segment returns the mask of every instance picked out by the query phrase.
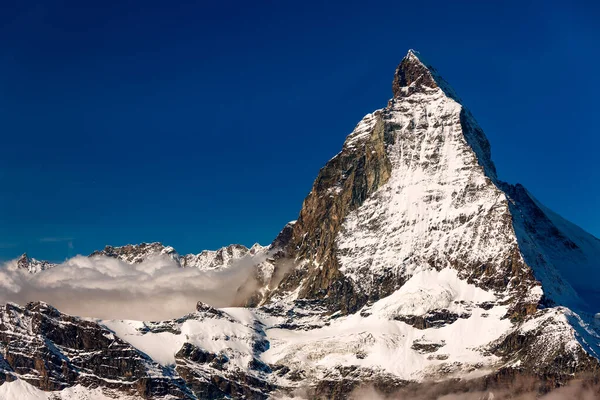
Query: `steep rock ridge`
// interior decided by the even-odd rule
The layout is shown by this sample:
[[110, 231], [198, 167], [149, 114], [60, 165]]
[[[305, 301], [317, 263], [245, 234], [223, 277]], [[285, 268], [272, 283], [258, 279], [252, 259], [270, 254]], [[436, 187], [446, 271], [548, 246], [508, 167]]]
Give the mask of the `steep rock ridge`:
[[[386, 154], [386, 132], [382, 113], [379, 111], [368, 115], [360, 122], [344, 144], [342, 151], [331, 160], [319, 173], [312, 190], [305, 200], [298, 220], [291, 227], [291, 233], [283, 247], [288, 257], [301, 261], [301, 268], [297, 269], [280, 284], [281, 289], [295, 289], [302, 281], [307, 282], [301, 288], [300, 298], [328, 298], [335, 302], [331, 307], [339, 306], [349, 312], [356, 311], [361, 301], [357, 301], [350, 285], [339, 272], [335, 250], [335, 240], [344, 217], [352, 210], [360, 206], [370, 194], [374, 192], [389, 179], [391, 166]], [[274, 244], [282, 245], [281, 240], [281, 234]]]
[[553, 307], [540, 310], [534, 314], [526, 317], [523, 322], [490, 346], [490, 351], [505, 360], [505, 369], [510, 368], [520, 372], [525, 371], [551, 381], [563, 381], [577, 376], [596, 375], [600, 369], [600, 348], [596, 322], [591, 318], [586, 318], [565, 307]]

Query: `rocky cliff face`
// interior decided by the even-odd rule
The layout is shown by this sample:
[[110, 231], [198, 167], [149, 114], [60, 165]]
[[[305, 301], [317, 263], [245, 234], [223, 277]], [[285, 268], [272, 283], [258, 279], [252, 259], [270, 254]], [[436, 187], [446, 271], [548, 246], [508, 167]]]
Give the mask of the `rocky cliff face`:
[[[24, 308], [10, 303], [0, 308], [0, 363], [2, 367], [1, 382], [20, 379], [45, 391], [56, 391], [75, 385], [90, 387], [100, 386], [138, 398], [179, 398], [183, 399], [241, 397], [252, 399], [263, 399], [272, 388], [265, 377], [270, 368], [257, 358], [268, 346], [264, 333], [259, 325], [247, 325], [226, 313], [199, 302], [196, 312], [171, 321], [140, 323], [133, 321], [92, 321], [66, 315], [44, 303], [28, 303]], [[160, 348], [144, 345], [153, 340], [158, 340], [172, 351], [166, 358]], [[233, 349], [227, 345], [235, 343]]]
[[293, 290], [305, 282], [301, 287], [300, 298], [327, 298], [332, 300], [330, 307], [334, 309], [340, 307], [348, 312], [356, 311], [364, 302], [364, 296], [353, 293], [351, 284], [339, 271], [335, 241], [346, 215], [363, 204], [365, 200], [390, 178], [391, 165], [386, 152], [386, 145], [392, 138], [387, 134], [382, 112], [376, 112], [365, 117], [346, 141], [341, 152], [322, 168], [309, 195], [304, 201], [299, 218], [292, 227], [288, 239], [281, 243], [275, 242], [274, 246], [282, 246], [287, 257], [300, 261], [301, 265], [280, 284], [281, 289]]
[[184, 399], [187, 390], [180, 380], [162, 375], [160, 366], [151, 360], [144, 354], [120, 339], [107, 329], [91, 321], [85, 321], [62, 314], [52, 307], [43, 303], [30, 303], [24, 307], [8, 304], [0, 308], [0, 348], [2, 352], [2, 361], [7, 365], [3, 373], [3, 381], [21, 379], [43, 390], [54, 391], [77, 384], [85, 386], [95, 386], [100, 385], [126, 392], [134, 392], [151, 397], [171, 395]]
[[[240, 286], [241, 299], [254, 290], [246, 308], [217, 309], [200, 304], [195, 313], [173, 321], [151, 322], [119, 321], [88, 321], [63, 315], [46, 305], [6, 306], [0, 329], [0, 379], [23, 379], [47, 391], [77, 384], [111, 386], [148, 398], [265, 398], [302, 392], [310, 398], [346, 398], [353, 389], [368, 383], [386, 392], [432, 380], [468, 382], [482, 389], [521, 375], [542, 381], [542, 391], [586, 374], [597, 374], [600, 351], [600, 326], [594, 316], [600, 295], [595, 283], [600, 275], [600, 241], [544, 207], [524, 187], [500, 182], [491, 158], [490, 146], [481, 128], [446, 81], [411, 50], [396, 69], [392, 84], [393, 98], [383, 108], [365, 116], [345, 141], [342, 150], [322, 168], [295, 221], [286, 225], [269, 248], [234, 246], [182, 257], [172, 249], [156, 243], [105, 249], [95, 254], [137, 263], [152, 256], [169, 257], [183, 267], [226, 268], [249, 254], [263, 254], [256, 268], [258, 286]], [[33, 338], [32, 347], [22, 338]]]

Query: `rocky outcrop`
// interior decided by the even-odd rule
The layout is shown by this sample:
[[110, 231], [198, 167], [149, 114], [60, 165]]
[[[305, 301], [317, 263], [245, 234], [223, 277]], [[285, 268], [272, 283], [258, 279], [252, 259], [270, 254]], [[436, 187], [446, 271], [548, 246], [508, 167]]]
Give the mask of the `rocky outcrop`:
[[408, 54], [400, 63], [395, 72], [392, 84], [393, 97], [396, 98], [407, 96], [414, 93], [421, 92], [427, 88], [432, 89], [438, 88], [438, 84], [431, 71], [431, 67], [426, 65], [420, 61], [414, 50], [409, 50]]
[[116, 247], [112, 246], [106, 246], [103, 250], [95, 251], [89, 255], [90, 257], [103, 256], [119, 259], [128, 263], [140, 263], [152, 257], [165, 256], [169, 257], [178, 262], [180, 257], [173, 247], [165, 246], [161, 243], [157, 242], [151, 243], [143, 243], [135, 245], [128, 245]]
[[[237, 350], [225, 348], [216, 354], [186, 341], [176, 353], [174, 365], [160, 365], [143, 352], [123, 340], [111, 330], [98, 323], [63, 314], [45, 303], [28, 303], [24, 308], [10, 303], [0, 308], [0, 383], [17, 379], [21, 379], [45, 391], [55, 391], [78, 384], [88, 387], [100, 386], [145, 398], [164, 398], [170, 396], [181, 399], [222, 398], [233, 398], [263, 399], [276, 387], [264, 377], [272, 370], [257, 357], [269, 347], [261, 327], [240, 327], [236, 337], [222, 336], [220, 332], [214, 332], [214, 341], [221, 337], [225, 342], [237, 340], [247, 341], [251, 349], [251, 354], [238, 354]], [[187, 321], [204, 321], [229, 324], [235, 327], [239, 322], [224, 312], [199, 302], [197, 312], [176, 320], [144, 323], [138, 330], [140, 335], [182, 335], [181, 328]], [[248, 369], [239, 367], [241, 357], [247, 364]]]
[[51, 263], [47, 261], [41, 261], [34, 258], [31, 258], [25, 253], [18, 258], [16, 262], [17, 268], [27, 271], [32, 274], [37, 273], [54, 267], [58, 264]]
[[44, 303], [28, 303], [24, 308], [10, 303], [0, 308], [0, 348], [2, 352], [3, 362], [9, 367], [4, 372], [4, 380], [22, 379], [43, 390], [57, 390], [77, 384], [88, 386], [100, 385], [147, 397], [172, 395], [185, 399], [187, 391], [182, 381], [155, 373], [162, 369], [141, 352], [117, 337], [111, 332], [95, 323], [66, 315]]

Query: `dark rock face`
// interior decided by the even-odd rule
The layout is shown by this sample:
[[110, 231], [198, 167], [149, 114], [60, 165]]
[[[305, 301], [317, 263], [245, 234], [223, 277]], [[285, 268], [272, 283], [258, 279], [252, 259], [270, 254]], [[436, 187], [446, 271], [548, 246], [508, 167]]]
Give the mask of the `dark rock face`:
[[270, 246], [271, 249], [278, 251], [277, 256], [283, 256], [286, 255], [280, 251], [285, 250], [287, 246], [288, 246], [292, 239], [294, 230], [294, 226], [297, 221], [293, 221], [285, 225], [284, 227], [277, 236]]
[[212, 399], [243, 398], [261, 400], [268, 398], [267, 393], [273, 390], [273, 386], [262, 380], [240, 371], [222, 374], [216, 374], [210, 369], [224, 370], [228, 359], [224, 354], [213, 354], [186, 343], [176, 355], [176, 371], [184, 380], [194, 395], [201, 399]]
[[410, 50], [406, 57], [401, 62], [397, 68], [394, 77], [392, 85], [393, 96], [396, 98], [406, 96], [417, 92], [426, 88], [437, 88], [438, 84], [432, 75], [429, 68], [422, 63], [416, 56], [412, 50]]
[[[508, 360], [512, 363], [517, 363], [520, 370], [535, 374], [546, 380], [552, 380], [561, 385], [575, 376], [584, 376], [588, 374], [597, 374], [600, 369], [599, 361], [579, 347], [576, 351], [570, 351], [566, 348], [574, 344], [561, 335], [560, 331], [572, 329], [566, 323], [558, 324], [551, 318], [543, 318], [553, 313], [551, 309], [541, 310], [538, 317], [539, 321], [527, 329], [519, 329], [505, 336], [489, 348], [491, 352]], [[530, 316], [525, 321], [531, 321], [536, 317]]]
[[343, 150], [321, 169], [310, 193], [304, 201], [300, 216], [295, 224], [283, 230], [274, 243], [274, 245], [283, 247], [288, 258], [307, 261], [306, 267], [295, 270], [280, 283], [279, 290], [292, 290], [299, 285], [302, 280], [306, 279], [299, 296], [308, 299], [329, 299], [331, 310], [340, 308], [346, 312], [354, 312], [366, 302], [367, 298], [356, 294], [351, 283], [340, 274], [337, 258], [335, 254], [335, 239], [345, 216], [351, 211], [360, 206], [370, 194], [374, 192], [390, 178], [391, 166], [386, 154], [386, 140], [391, 140], [386, 135], [386, 126], [380, 113], [375, 113], [372, 118], [371, 125], [365, 128], [366, 138], [345, 145]]
[[[89, 387], [101, 386], [146, 398], [162, 398], [166, 396], [182, 399], [208, 398], [215, 399], [235, 398], [264, 399], [275, 387], [259, 376], [272, 373], [271, 368], [256, 357], [251, 360], [248, 366], [250, 371], [256, 371], [256, 376], [229, 366], [230, 360], [225, 352], [213, 353], [186, 342], [175, 356], [176, 363], [174, 367], [160, 366], [143, 353], [117, 337], [109, 330], [97, 323], [62, 314], [51, 306], [39, 302], [28, 304], [24, 307], [8, 304], [0, 308], [0, 383], [20, 378], [43, 390], [54, 391], [78, 384]], [[145, 323], [143, 331], [155, 333], [165, 332], [180, 333], [175, 327], [189, 318], [196, 318], [234, 321], [221, 311], [202, 303], [198, 303], [198, 314], [191, 314], [178, 320], [149, 323]], [[270, 346], [259, 329], [252, 345], [257, 356]]]
[[18, 268], [24, 269], [28, 269], [30, 261], [30, 260], [26, 253], [22, 254], [17, 261], [17, 264]]
[[149, 368], [161, 369], [141, 352], [114, 336], [111, 332], [95, 323], [62, 314], [52, 307], [40, 302], [28, 304], [23, 308], [10, 304], [0, 307], [0, 348], [3, 348], [3, 362], [6, 368], [3, 372], [3, 380], [13, 380], [15, 374], [35, 386], [43, 390], [58, 390], [77, 384], [88, 386], [101, 385], [129, 392], [134, 391], [145, 397], [173, 395], [185, 399], [187, 391], [182, 380], [150, 376]]
[[231, 376], [231, 380], [226, 379], [210, 371], [213, 369], [224, 371], [229, 360], [225, 354], [217, 354], [208, 352], [189, 343], [185, 343], [181, 349], [176, 355], [176, 365], [175, 369], [180, 376], [185, 380], [193, 393], [199, 398], [207, 398], [216, 399], [236, 397], [243, 397], [253, 399], [262, 399], [266, 398], [264, 393], [270, 389], [267, 384], [244, 374], [240, 372]]
[[[361, 387], [369, 387], [374, 389], [383, 395], [392, 395], [410, 382], [399, 379], [393, 375], [383, 373], [375, 374], [370, 370], [357, 367], [337, 367], [327, 377], [316, 384], [313, 388], [309, 389], [309, 398], [314, 399], [333, 399], [340, 400], [349, 398], [349, 395]], [[361, 398], [367, 398], [357, 393]]]
[[[225, 352], [214, 353], [201, 348], [191, 343], [185, 343], [175, 356], [176, 363], [175, 371], [183, 380], [192, 393], [199, 398], [221, 399], [230, 398], [242, 398], [262, 400], [268, 398], [268, 393], [276, 388], [268, 382], [265, 375], [271, 373], [270, 367], [258, 359], [258, 355], [268, 349], [269, 344], [261, 327], [256, 327], [256, 334], [253, 339], [252, 346], [255, 356], [248, 364], [249, 371], [256, 372], [255, 374], [249, 373], [230, 365], [232, 361]], [[200, 302], [197, 306], [198, 316], [189, 315], [189, 318], [224, 320], [235, 322], [226, 313]]]
[[399, 315], [394, 319], [402, 321], [418, 329], [438, 328], [446, 325], [451, 324], [460, 318], [469, 318], [471, 315], [467, 313], [458, 314], [450, 312], [447, 310], [436, 310], [421, 316], [407, 315]]
[[341, 153], [328, 162], [326, 166], [320, 170], [311, 192], [305, 200], [298, 221], [294, 224], [291, 240], [288, 244], [287, 249], [290, 253], [303, 258], [320, 262], [331, 256], [331, 251], [334, 247], [335, 236], [345, 215], [362, 204], [366, 198], [389, 179], [391, 167], [385, 151], [385, 126], [381, 113], [373, 115], [374, 122], [373, 126], [368, 128], [368, 139], [353, 146], [345, 146]]
[[414, 341], [411, 347], [412, 349], [416, 350], [422, 354], [435, 352], [439, 349], [443, 347], [446, 343], [434, 343], [428, 342]]

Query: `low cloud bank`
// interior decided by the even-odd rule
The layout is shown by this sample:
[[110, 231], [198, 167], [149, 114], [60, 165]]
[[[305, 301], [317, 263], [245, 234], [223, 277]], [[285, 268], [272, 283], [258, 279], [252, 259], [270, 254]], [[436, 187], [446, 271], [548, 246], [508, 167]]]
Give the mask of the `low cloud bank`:
[[365, 399], [374, 400], [576, 400], [600, 400], [600, 388], [597, 377], [592, 377], [585, 379], [573, 380], [566, 385], [543, 394], [538, 389], [544, 385], [539, 381], [531, 378], [516, 377], [513, 381], [500, 384], [496, 387], [482, 390], [478, 388], [479, 384], [467, 381], [451, 381], [435, 383], [424, 383], [411, 386], [386, 395], [372, 386], [359, 387], [349, 395], [350, 400], [361, 400]]
[[15, 260], [0, 265], [0, 303], [11, 302], [22, 304], [32, 301], [45, 301], [67, 314], [105, 319], [161, 320], [179, 317], [194, 310], [198, 300], [217, 307], [229, 306], [239, 299], [238, 289], [242, 284], [247, 288], [254, 285], [254, 267], [265, 259], [265, 255], [256, 255], [242, 258], [226, 269], [211, 271], [203, 271], [196, 268], [181, 268], [169, 257], [158, 257], [133, 265], [113, 258], [100, 256], [91, 258], [79, 255], [54, 268], [33, 275], [17, 267]]

